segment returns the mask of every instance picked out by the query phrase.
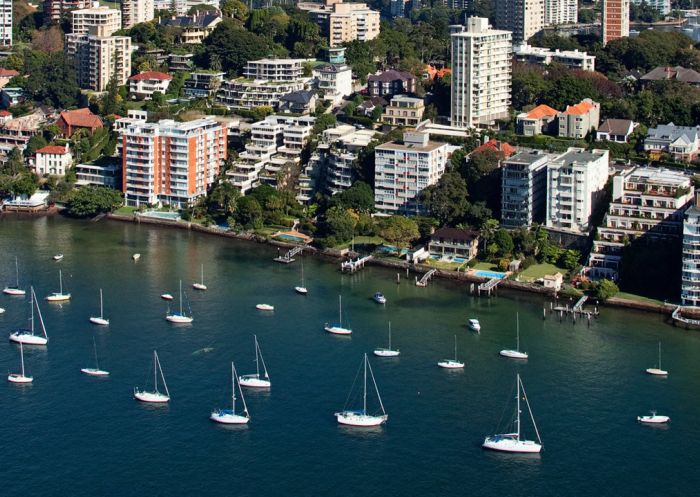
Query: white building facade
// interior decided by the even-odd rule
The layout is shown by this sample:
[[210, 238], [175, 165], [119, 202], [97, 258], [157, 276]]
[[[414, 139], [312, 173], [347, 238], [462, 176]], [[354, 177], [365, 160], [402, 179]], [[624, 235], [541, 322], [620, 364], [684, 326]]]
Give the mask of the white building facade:
[[546, 26], [574, 23], [578, 22], [578, 0], [545, 0], [545, 7], [544, 20]]
[[539, 150], [533, 150], [519, 153], [503, 161], [501, 168], [501, 225], [505, 228], [529, 227], [535, 222], [543, 222], [545, 215], [547, 188], [547, 167], [549, 163], [550, 156]]
[[0, 46], [10, 47], [13, 43], [13, 0], [0, 0]]
[[700, 306], [700, 209], [698, 206], [698, 197], [696, 193], [695, 203], [685, 212], [683, 226], [682, 265], [681, 296], [681, 301], [682, 305], [696, 307]]
[[36, 151], [35, 162], [35, 171], [37, 175], [65, 176], [67, 170], [71, 167], [73, 160], [72, 155], [68, 146], [54, 146], [48, 145]]
[[134, 25], [150, 21], [155, 18], [155, 9], [153, 0], [122, 0], [121, 7], [123, 28], [126, 29], [133, 27]]
[[115, 32], [122, 28], [122, 20], [120, 11], [106, 7], [96, 7], [71, 11], [72, 21], [72, 34], [88, 34], [91, 27], [99, 26], [101, 36], [110, 36]]

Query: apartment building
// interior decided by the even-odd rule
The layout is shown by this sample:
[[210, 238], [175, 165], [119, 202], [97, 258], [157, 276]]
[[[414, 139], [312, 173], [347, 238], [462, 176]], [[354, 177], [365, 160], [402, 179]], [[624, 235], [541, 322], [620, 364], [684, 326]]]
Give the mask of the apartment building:
[[260, 173], [259, 178], [260, 182], [271, 186], [277, 189], [287, 189], [291, 190], [297, 187], [295, 183], [301, 171], [301, 157], [303, 150], [311, 138], [315, 118], [307, 118], [288, 121], [282, 133], [282, 145], [277, 148], [276, 152]]
[[491, 29], [486, 18], [470, 17], [466, 26], [453, 26], [451, 35], [452, 55], [451, 124], [455, 127], [474, 127], [494, 125], [496, 120], [508, 117], [510, 104], [512, 52], [511, 33], [507, 31]]
[[425, 104], [423, 98], [410, 97], [406, 95], [396, 95], [391, 100], [388, 106], [384, 108], [384, 111], [381, 117], [382, 122], [394, 126], [415, 127], [422, 121], [422, 117], [425, 109]]
[[72, 34], [80, 35], [89, 33], [92, 26], [101, 27], [100, 32], [100, 36], [110, 36], [115, 32], [122, 28], [122, 24], [121, 11], [97, 5], [86, 9], [79, 9], [71, 12], [72, 24]]
[[700, 306], [700, 211], [698, 193], [696, 193], [694, 204], [684, 213], [683, 230], [682, 261], [681, 300], [682, 305], [696, 307]]
[[67, 55], [75, 59], [76, 70], [78, 82], [80, 88], [101, 92], [106, 90], [110, 80], [114, 77], [118, 86], [125, 85], [131, 73], [131, 38], [126, 36], [106, 36], [102, 34], [105, 30], [104, 26], [90, 26], [88, 34], [67, 34], [64, 50]]
[[537, 149], [516, 154], [502, 162], [501, 189], [501, 226], [509, 229], [530, 226], [534, 223], [542, 223], [545, 218], [547, 191], [547, 167], [551, 156]]
[[694, 127], [686, 126], [677, 126], [672, 123], [661, 125], [661, 124], [654, 128], [649, 128], [647, 136], [644, 142], [644, 149], [652, 160], [658, 160], [663, 152], [672, 156], [676, 160], [690, 162], [696, 159], [700, 154], [700, 125]]
[[609, 168], [609, 150], [597, 150], [587, 151], [583, 149], [570, 147], [568, 151], [556, 157], [551, 159], [547, 171], [547, 204], [546, 227], [579, 234], [587, 234], [592, 228], [590, 220], [596, 206], [604, 194], [604, 189], [608, 178]]
[[106, 164], [101, 161], [98, 163], [86, 163], [76, 165], [76, 186], [104, 186], [121, 190], [122, 168], [120, 159], [119, 162], [111, 162]]
[[13, 44], [13, 0], [0, 0], [0, 46], [7, 47], [11, 47]]
[[630, 0], [603, 0], [602, 33], [602, 40], [604, 45], [613, 40], [626, 37], [629, 37]]
[[519, 113], [516, 118], [516, 125], [518, 133], [525, 136], [535, 136], [541, 134], [555, 134], [558, 130], [557, 121], [558, 111], [544, 104], [541, 104], [527, 112]]
[[69, 146], [60, 146], [48, 145], [35, 151], [34, 167], [35, 173], [41, 176], [45, 175], [60, 176], [65, 176], [66, 172], [72, 165], [73, 159]]
[[420, 195], [425, 188], [438, 182], [445, 171], [449, 148], [448, 144], [429, 141], [429, 133], [411, 131], [403, 134], [403, 143], [391, 142], [380, 145], [375, 148], [375, 208], [380, 214], [391, 215], [397, 214], [412, 215], [424, 214], [425, 210], [420, 201]]
[[352, 69], [347, 65], [343, 63], [340, 64], [332, 63], [315, 67], [312, 74], [316, 81], [318, 89], [321, 91], [325, 100], [331, 100], [334, 104], [342, 102], [342, 98], [353, 93], [352, 78]]
[[223, 72], [209, 71], [199, 71], [197, 72], [192, 72], [189, 77], [185, 82], [183, 91], [185, 95], [191, 98], [207, 98], [215, 96], [222, 84], [225, 73]]
[[123, 29], [129, 29], [135, 25], [153, 20], [155, 17], [155, 8], [153, 0], [122, 0], [121, 7]]
[[156, 123], [136, 123], [129, 125], [122, 135], [122, 182], [126, 205], [130, 206], [167, 204], [179, 208], [185, 208], [193, 204], [198, 197], [206, 194], [207, 189], [216, 179], [227, 155], [227, 127], [208, 117], [187, 122], [178, 122], [171, 120], [162, 120]]
[[156, 71], [147, 71], [131, 76], [128, 81], [129, 85], [129, 97], [139, 100], [149, 100], [156, 91], [165, 95], [173, 78], [171, 75]]
[[321, 7], [316, 3], [298, 3], [298, 8], [309, 11], [309, 18], [318, 24], [322, 35], [328, 37], [330, 47], [338, 47], [348, 42], [355, 41], [369, 41], [377, 37], [380, 31], [380, 13], [371, 9], [364, 3], [344, 3], [340, 0], [325, 0]]
[[255, 80], [284, 81], [290, 82], [299, 80], [305, 78], [304, 74], [305, 64], [310, 63], [315, 61], [315, 59], [269, 59], [267, 58], [248, 62], [243, 70], [243, 74], [246, 78]]
[[517, 43], [520, 42], [525, 42], [538, 32], [544, 28], [545, 10], [545, 0], [496, 0], [495, 5], [495, 28], [512, 32], [512, 40]]
[[281, 97], [290, 93], [305, 89], [306, 84], [304, 80], [284, 81], [253, 80], [245, 78], [238, 78], [223, 82], [217, 94], [216, 101], [230, 109], [244, 109], [248, 110], [256, 107], [267, 106], [271, 107], [275, 110], [278, 110]]
[[665, 16], [671, 13], [671, 0], [631, 0], [633, 4], [640, 5], [645, 4], [649, 7], [658, 11], [661, 15]]
[[546, 26], [574, 23], [578, 22], [578, 0], [545, 0], [544, 22]]
[[204, 39], [209, 36], [218, 24], [222, 22], [223, 18], [218, 12], [207, 12], [201, 13], [197, 12], [190, 15], [183, 15], [168, 17], [160, 19], [159, 25], [174, 28], [177, 41], [182, 44], [201, 44]]
[[558, 114], [558, 136], [577, 139], [583, 139], [592, 131], [599, 128], [600, 104], [588, 98], [575, 105], [571, 106], [567, 106], [566, 110]]
[[591, 278], [607, 278], [616, 279], [622, 258], [622, 252], [625, 245], [634, 239], [643, 236], [652, 239], [666, 239], [679, 237], [683, 230], [684, 213], [693, 199], [694, 189], [691, 177], [678, 171], [647, 167], [634, 167], [620, 171], [613, 176], [612, 200], [602, 226], [598, 227], [598, 235], [589, 256], [586, 273]]
[[595, 71], [595, 56], [591, 55], [584, 51], [574, 50], [555, 50], [539, 47], [535, 47], [531, 46], [526, 43], [520, 43], [513, 46], [513, 58], [517, 61], [531, 64], [544, 65], [549, 65], [554, 63], [564, 65], [573, 69], [579, 69], [589, 71]]
[[44, 20], [50, 22], [56, 22], [60, 21], [62, 16], [73, 10], [90, 8], [93, 4], [93, 0], [44, 0], [43, 4]]
[[368, 76], [368, 92], [373, 97], [382, 97], [387, 98], [397, 94], [410, 93], [414, 93], [416, 89], [416, 78], [413, 74], [406, 72], [391, 69]]

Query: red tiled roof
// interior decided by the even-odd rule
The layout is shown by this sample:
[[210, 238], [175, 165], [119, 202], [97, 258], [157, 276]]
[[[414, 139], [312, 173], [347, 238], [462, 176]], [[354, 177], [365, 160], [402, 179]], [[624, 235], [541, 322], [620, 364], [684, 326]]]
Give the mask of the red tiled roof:
[[90, 111], [89, 108], [83, 108], [75, 110], [61, 112], [60, 117], [69, 125], [74, 127], [95, 128], [99, 128], [103, 126], [101, 119]]
[[172, 76], [166, 73], [155, 71], [147, 71], [134, 75], [129, 78], [130, 81], [153, 80], [172, 80]]
[[61, 155], [69, 153], [69, 151], [66, 147], [62, 146], [54, 146], [50, 145], [42, 148], [36, 151], [37, 154], [57, 154]]
[[0, 117], [5, 117], [13, 115], [8, 111], [6, 110], [1, 110], [0, 113]]
[[502, 142], [492, 138], [487, 142], [476, 148], [472, 153], [477, 152], [481, 152], [489, 149], [497, 151], [502, 153], [507, 158], [514, 154], [516, 152], [515, 148], [506, 142]]
[[18, 71], [4, 68], [0, 68], [0, 77], [5, 78], [10, 78], [15, 76], [19, 76], [19, 72]]
[[528, 118], [536, 119], [540, 119], [544, 117], [551, 116], [555, 116], [560, 112], [546, 105], [541, 104], [531, 110], [527, 114]]
[[592, 103], [587, 102], [583, 101], [578, 104], [571, 106], [567, 106], [565, 113], [569, 115], [582, 115], [588, 113], [593, 107]]

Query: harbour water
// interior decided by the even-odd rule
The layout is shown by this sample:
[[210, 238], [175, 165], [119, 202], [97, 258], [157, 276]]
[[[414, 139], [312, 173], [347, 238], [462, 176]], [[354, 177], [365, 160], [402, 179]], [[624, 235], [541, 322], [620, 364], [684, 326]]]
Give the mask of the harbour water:
[[[468, 496], [693, 495], [700, 484], [700, 359], [700, 334], [665, 325], [661, 316], [605, 308], [591, 326], [542, 319], [543, 300], [538, 296], [510, 293], [489, 299], [469, 297], [464, 286], [437, 280], [422, 289], [386, 269], [369, 267], [354, 275], [341, 274], [336, 263], [303, 257], [308, 297], [297, 295], [292, 288], [300, 282], [300, 263], [274, 264], [274, 248], [188, 232], [127, 223], [74, 221], [53, 217], [0, 217], [0, 286], [14, 282], [14, 255], [19, 257], [21, 286], [35, 285], [50, 339], [47, 348], [25, 347], [25, 359], [32, 386], [0, 385], [0, 434], [5, 456], [0, 467], [1, 495], [149, 496], [462, 495]], [[332, 414], [343, 408], [364, 353], [386, 345], [389, 320], [392, 328], [392, 345], [401, 350], [400, 358], [370, 359], [389, 418], [384, 428], [369, 430], [338, 427]], [[545, 447], [538, 457], [484, 452], [479, 444], [512, 415], [515, 372], [520, 371]], [[254, 372], [253, 333], [257, 335], [273, 382], [270, 392], [245, 392], [252, 420], [247, 427], [225, 428], [207, 420], [212, 409], [229, 404], [231, 359], [241, 374]], [[157, 349], [172, 398], [170, 405], [153, 407], [132, 400], [133, 387], [150, 387], [153, 349]], [[169, 304], [158, 297], [165, 290], [175, 295], [181, 277], [195, 319], [191, 326], [175, 326], [163, 320]], [[13, 328], [26, 325], [29, 307], [26, 298], [0, 297], [0, 330], [7, 336]], [[341, 294], [352, 337], [333, 336], [323, 332], [324, 323], [337, 319], [337, 296]], [[518, 362], [498, 357], [499, 349], [515, 347], [515, 312], [520, 316], [521, 348], [531, 354], [528, 361]], [[0, 339], [0, 363], [3, 370], [19, 370], [19, 348]], [[458, 356], [467, 362], [463, 372], [438, 369], [437, 360], [452, 357], [454, 334], [458, 337]], [[668, 427], [639, 426], [635, 418], [652, 409], [671, 417]], [[51, 305], [40, 299], [57, 289], [60, 267], [71, 302]], [[93, 336], [107, 380], [81, 376], [81, 367], [93, 366]], [[108, 328], [91, 325], [87, 318], [99, 312], [99, 287], [103, 287]], [[644, 368], [655, 366], [659, 339], [668, 379], [644, 375]], [[208, 292], [193, 292], [203, 262]], [[467, 318], [477, 316], [483, 329], [479, 336], [466, 328]], [[256, 312], [254, 305], [263, 302], [275, 305], [274, 313]], [[370, 298], [379, 290], [389, 301], [382, 307]], [[51, 260], [55, 253], [66, 254], [62, 262]], [[533, 437], [530, 423], [524, 423], [525, 432]]]

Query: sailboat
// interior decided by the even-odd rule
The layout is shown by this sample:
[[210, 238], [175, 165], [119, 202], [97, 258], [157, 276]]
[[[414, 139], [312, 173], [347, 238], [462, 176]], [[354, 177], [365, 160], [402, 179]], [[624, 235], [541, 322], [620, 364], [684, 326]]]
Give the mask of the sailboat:
[[307, 295], [308, 291], [306, 287], [305, 288], [304, 275], [304, 271], [303, 264], [302, 262], [301, 269], [301, 285], [294, 288], [296, 292], [302, 295]]
[[193, 317], [185, 315], [183, 309], [182, 286], [182, 282], [180, 279], [179, 290], [179, 298], [180, 308], [179, 313], [170, 313], [166, 314], [166, 320], [175, 323], [190, 323], [193, 321]]
[[[363, 406], [361, 410], [350, 410], [346, 409], [340, 412], [336, 412], [335, 416], [339, 424], [346, 425], [364, 427], [371, 427], [380, 425], [386, 422], [388, 418], [384, 408], [374, 376], [366, 352], [364, 355], [364, 375]], [[381, 411], [381, 414], [367, 414], [367, 375], [368, 369], [370, 374], [375, 390]]]
[[109, 320], [104, 318], [103, 311], [103, 298], [102, 289], [100, 289], [100, 313], [99, 317], [90, 317], [89, 320], [91, 323], [99, 325], [109, 325]]
[[249, 422], [250, 418], [245, 401], [242, 389], [239, 382], [238, 387], [243, 405], [243, 410], [241, 414], [237, 414], [235, 409], [236, 405], [236, 380], [237, 374], [233, 361], [231, 364], [232, 398], [232, 405], [231, 409], [220, 409], [212, 411], [210, 418], [212, 421], [223, 424], [246, 424]]
[[68, 293], [63, 294], [62, 279], [62, 272], [63, 271], [59, 270], [59, 292], [55, 292], [50, 295], [46, 297], [46, 300], [50, 302], [61, 302], [65, 301], [70, 300], [72, 294]]
[[657, 367], [651, 368], [646, 368], [645, 372], [652, 375], [663, 376], [668, 376], [668, 371], [661, 369], [661, 341], [658, 344], [658, 360]]
[[33, 377], [25, 375], [25, 367], [23, 353], [23, 346], [21, 342], [20, 343], [21, 365], [21, 373], [10, 373], [8, 376], [8, 381], [14, 383], [29, 383], [33, 382]]
[[516, 350], [508, 349], [500, 350], [499, 354], [505, 357], [519, 359], [528, 359], [528, 353], [519, 351], [519, 314], [516, 313]]
[[[31, 311], [30, 318], [30, 329], [19, 329], [10, 334], [9, 338], [11, 342], [35, 345], [46, 345], [48, 341], [46, 330], [36, 296], [32, 286], [30, 289], [30, 307]], [[35, 305], [37, 311], [43, 335], [43, 336], [35, 334], [35, 328], [34, 309]]]
[[[270, 388], [271, 384], [268, 373], [256, 335], [254, 335], [255, 351], [256, 373], [254, 374], [243, 375], [239, 377], [239, 385], [241, 386], [253, 388]], [[264, 374], [261, 378], [260, 371], [260, 363], [262, 363]]]
[[638, 422], [648, 424], [664, 424], [670, 422], [670, 417], [663, 415], [657, 415], [656, 411], [651, 411], [649, 415], [638, 416], [637, 419]]
[[[164, 403], [169, 402], [170, 396], [167, 385], [165, 381], [161, 366], [158, 358], [157, 351], [154, 350], [154, 390], [149, 392], [150, 391], [139, 390], [139, 388], [135, 386], [134, 393], [134, 398], [142, 402], [153, 403]], [[158, 391], [158, 374], [159, 372], [166, 393], [164, 394]]]
[[[482, 446], [483, 448], [497, 451], [519, 453], [539, 453], [542, 448], [542, 443], [525, 391], [522, 381], [519, 374], [516, 375], [517, 389], [516, 426], [516, 433], [498, 434], [486, 437]], [[523, 398], [527, 406], [528, 410], [537, 438], [537, 442], [529, 440], [521, 439], [521, 412], [520, 408], [521, 396], [521, 389]]]
[[81, 368], [81, 372], [88, 375], [102, 377], [107, 376], [111, 373], [100, 369], [97, 356], [96, 343], [93, 336], [93, 346], [95, 358], [95, 368]]
[[464, 368], [464, 362], [458, 361], [457, 358], [457, 337], [455, 334], [454, 339], [454, 343], [455, 359], [444, 359], [436, 364], [440, 367], [450, 369], [455, 369]]
[[207, 290], [207, 286], [204, 284], [203, 267], [203, 263], [201, 266], [201, 282], [196, 282], [192, 284], [192, 287], [197, 290], [203, 290], [201, 291]]
[[337, 324], [333, 325], [326, 323], [324, 329], [326, 332], [334, 334], [343, 335], [348, 335], [352, 333], [352, 330], [348, 328], [344, 328], [342, 325], [342, 296], [339, 295], [339, 319]]
[[400, 350], [393, 350], [391, 347], [391, 324], [389, 321], [389, 341], [388, 348], [379, 348], [374, 350], [373, 352], [375, 356], [384, 357], [395, 357], [400, 354]]
[[3, 289], [3, 293], [8, 295], [19, 296], [23, 296], [27, 292], [19, 287], [19, 282], [18, 261], [16, 256], [15, 260], [16, 270], [16, 281], [14, 286], [8, 286]]
[[53, 256], [53, 259], [56, 261], [61, 261], [64, 257], [65, 256], [61, 253]]

